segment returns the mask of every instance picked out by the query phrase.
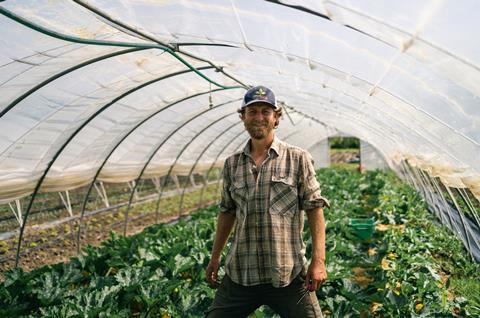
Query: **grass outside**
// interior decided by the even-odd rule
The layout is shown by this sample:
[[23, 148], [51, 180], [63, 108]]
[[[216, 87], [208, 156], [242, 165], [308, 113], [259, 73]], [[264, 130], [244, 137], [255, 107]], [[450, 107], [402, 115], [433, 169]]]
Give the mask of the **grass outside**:
[[359, 153], [359, 149], [357, 148], [349, 148], [345, 149], [337, 148], [330, 148], [330, 152], [331, 154], [336, 153], [343, 153], [348, 152]]

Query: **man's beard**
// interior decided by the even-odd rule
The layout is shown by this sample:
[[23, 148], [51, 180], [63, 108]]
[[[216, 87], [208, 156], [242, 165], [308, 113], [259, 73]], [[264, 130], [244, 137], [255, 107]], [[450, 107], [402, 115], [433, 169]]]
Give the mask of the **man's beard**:
[[245, 124], [245, 126], [251, 137], [251, 138], [259, 140], [266, 138], [268, 135], [273, 129], [273, 125], [269, 125], [268, 123], [252, 123], [248, 124]]

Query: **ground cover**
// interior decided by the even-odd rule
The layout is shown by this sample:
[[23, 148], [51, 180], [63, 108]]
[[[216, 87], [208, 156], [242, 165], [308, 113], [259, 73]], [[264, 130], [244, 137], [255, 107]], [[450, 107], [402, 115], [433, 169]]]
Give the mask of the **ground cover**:
[[360, 149], [356, 148], [330, 148], [330, 167], [336, 169], [357, 170], [359, 169], [359, 165]]
[[[435, 222], [418, 194], [391, 174], [372, 172], [362, 174], [352, 171], [325, 169], [318, 173], [324, 195], [331, 200], [332, 208], [325, 211], [327, 222], [327, 268], [329, 279], [317, 293], [324, 314], [329, 317], [477, 317], [480, 313], [479, 305], [480, 267], [470, 261], [461, 243]], [[114, 234], [99, 247], [86, 247], [83, 257], [73, 258], [71, 262], [42, 267], [27, 273], [19, 269], [7, 272], [4, 281], [0, 286], [0, 316], [5, 317], [165, 317], [200, 317], [211, 302], [215, 291], [204, 282], [204, 274], [212, 244], [217, 207], [196, 211], [190, 218], [173, 225], [162, 224], [152, 226], [133, 236], [124, 237]], [[371, 239], [362, 240], [355, 236], [348, 225], [350, 217], [366, 217], [375, 216], [377, 230]], [[273, 317], [272, 312], [267, 308], [261, 308], [251, 317]], [[306, 231], [307, 255], [311, 251], [309, 235]]]
[[[371, 172], [360, 175], [351, 171], [324, 170], [319, 174], [320, 180], [324, 180], [323, 188], [325, 196], [331, 198], [333, 209], [327, 212], [327, 253], [329, 280], [318, 293], [319, 299], [324, 300], [322, 308], [329, 314], [336, 317], [477, 317], [480, 313], [478, 294], [480, 287], [480, 266], [471, 262], [461, 243], [449, 232], [435, 221], [423, 201], [416, 192], [393, 175], [376, 172]], [[375, 216], [377, 230], [370, 240], [361, 240], [353, 236], [348, 226], [348, 218], [362, 216], [366, 217]], [[467, 279], [474, 290], [467, 291], [456, 286], [455, 282]]]

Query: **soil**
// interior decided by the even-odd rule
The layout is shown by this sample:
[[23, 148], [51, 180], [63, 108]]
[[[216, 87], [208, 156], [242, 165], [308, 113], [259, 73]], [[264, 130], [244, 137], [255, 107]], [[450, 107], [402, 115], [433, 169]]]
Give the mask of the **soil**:
[[[63, 262], [67, 262], [73, 257], [77, 255], [77, 250], [76, 237], [78, 229], [78, 221], [73, 221], [68, 223], [57, 225], [47, 229], [37, 230], [30, 228], [26, 228], [22, 245], [22, 253], [20, 257], [19, 266], [26, 272], [44, 265], [49, 265]], [[102, 242], [110, 237], [111, 231], [123, 236], [124, 218], [123, 211], [119, 211], [115, 210], [93, 216], [85, 219], [82, 228], [81, 243], [81, 247], [88, 245], [98, 246]], [[3, 245], [0, 253], [0, 257], [4, 259], [0, 263], [0, 280], [3, 280], [3, 272], [15, 268], [15, 258], [18, 238], [15, 237], [11, 239], [3, 241]], [[140, 232], [145, 228], [156, 223], [155, 213], [144, 213], [136, 216], [131, 214], [127, 229], [127, 236], [133, 235]], [[171, 222], [179, 218], [178, 212], [173, 212], [165, 213], [159, 215], [158, 223], [166, 223]], [[186, 216], [193, 211], [197, 210], [198, 207], [183, 211], [181, 217]], [[215, 200], [210, 202], [206, 202], [204, 206], [208, 206], [215, 203]]]
[[358, 163], [360, 159], [359, 155], [359, 151], [348, 151], [342, 152], [336, 151], [332, 151], [331, 156], [331, 163]]

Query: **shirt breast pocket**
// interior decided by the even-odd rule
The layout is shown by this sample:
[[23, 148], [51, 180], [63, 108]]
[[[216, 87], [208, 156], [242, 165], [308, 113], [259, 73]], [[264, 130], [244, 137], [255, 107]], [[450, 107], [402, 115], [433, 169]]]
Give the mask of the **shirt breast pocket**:
[[247, 185], [244, 179], [243, 178], [239, 178], [237, 179], [231, 183], [230, 190], [231, 196], [233, 200], [236, 204], [239, 209], [242, 210], [246, 208], [248, 191]]
[[298, 210], [298, 192], [296, 183], [293, 177], [281, 177], [272, 175], [272, 179], [270, 191], [270, 213], [285, 216], [293, 216]]

